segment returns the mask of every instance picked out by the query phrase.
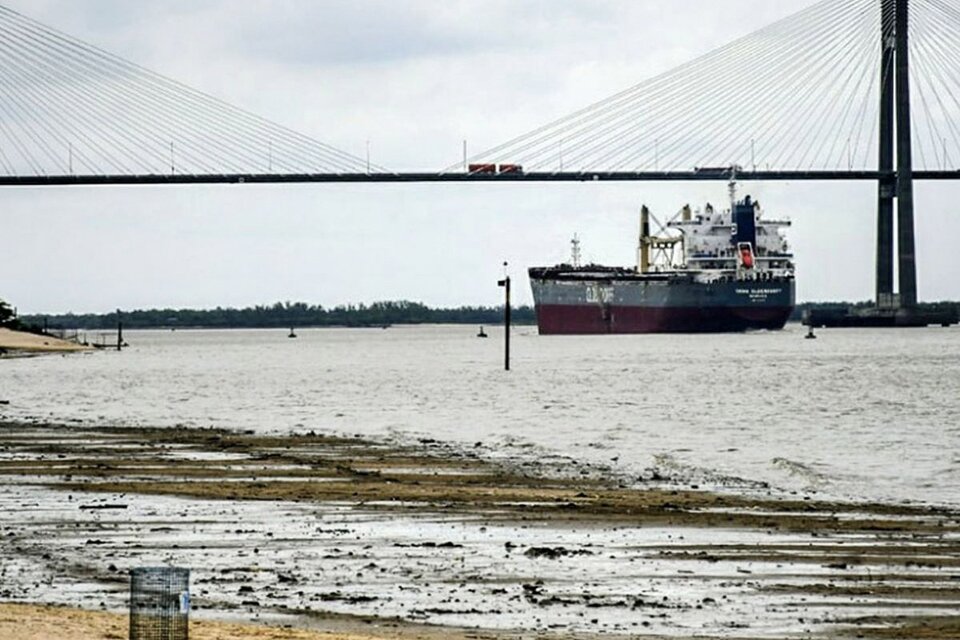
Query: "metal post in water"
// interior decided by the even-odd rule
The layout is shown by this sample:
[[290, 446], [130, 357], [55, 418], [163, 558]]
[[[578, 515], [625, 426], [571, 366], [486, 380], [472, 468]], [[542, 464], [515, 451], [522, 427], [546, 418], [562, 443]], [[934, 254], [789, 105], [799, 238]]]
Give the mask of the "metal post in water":
[[123, 343], [122, 332], [122, 328], [121, 313], [119, 308], [117, 311], [117, 351], [121, 351]]
[[511, 321], [510, 280], [509, 276], [506, 277], [505, 296], [506, 300], [505, 309], [505, 370], [510, 371], [510, 343]]
[[[504, 362], [506, 371], [510, 371], [510, 339], [511, 317], [511, 309], [510, 294], [511, 278], [506, 274], [503, 280], [498, 281], [498, 286], [505, 287], [505, 301], [504, 314], [505, 336], [505, 358]], [[503, 262], [505, 271], [509, 263]]]

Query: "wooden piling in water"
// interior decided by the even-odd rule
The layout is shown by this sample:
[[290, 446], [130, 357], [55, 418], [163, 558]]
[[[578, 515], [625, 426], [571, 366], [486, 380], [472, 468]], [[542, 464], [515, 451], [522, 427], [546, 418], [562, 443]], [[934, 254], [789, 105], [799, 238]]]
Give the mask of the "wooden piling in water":
[[122, 351], [123, 341], [122, 331], [123, 327], [121, 317], [121, 313], [120, 309], [117, 309], [117, 340], [116, 347], [117, 351]]

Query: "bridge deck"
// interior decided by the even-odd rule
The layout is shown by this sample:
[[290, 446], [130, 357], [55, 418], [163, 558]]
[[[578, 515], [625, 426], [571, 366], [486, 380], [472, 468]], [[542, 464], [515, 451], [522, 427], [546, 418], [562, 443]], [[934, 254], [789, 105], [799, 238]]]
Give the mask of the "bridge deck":
[[[486, 174], [414, 172], [354, 173], [299, 173], [277, 174], [253, 173], [219, 174], [175, 174], [0, 176], [0, 186], [136, 185], [157, 184], [288, 183], [415, 183], [588, 182], [592, 181], [639, 182], [706, 181], [729, 180], [729, 171], [596, 172], [539, 172]], [[737, 180], [745, 182], [756, 181], [834, 181], [895, 180], [895, 173], [884, 173], [877, 171], [745, 171], [737, 173]], [[948, 171], [918, 171], [913, 174], [916, 180], [960, 180], [960, 170]]]

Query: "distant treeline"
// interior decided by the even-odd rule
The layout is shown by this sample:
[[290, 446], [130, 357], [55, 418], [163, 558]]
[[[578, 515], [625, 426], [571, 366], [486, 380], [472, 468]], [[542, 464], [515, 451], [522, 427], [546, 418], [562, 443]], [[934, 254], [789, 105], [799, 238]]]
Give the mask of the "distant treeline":
[[[465, 306], [453, 308], [432, 308], [418, 302], [402, 301], [388, 301], [326, 308], [301, 302], [254, 306], [240, 309], [219, 307], [206, 310], [184, 309], [158, 309], [125, 311], [101, 314], [26, 315], [13, 319], [10, 307], [0, 302], [0, 326], [18, 324], [23, 327], [38, 330], [46, 327], [54, 329], [113, 329], [121, 319], [125, 328], [276, 328], [316, 326], [365, 327], [411, 324], [497, 324], [503, 321], [503, 307]], [[790, 320], [800, 321], [805, 309], [827, 309], [866, 308], [874, 305], [872, 301], [854, 302], [810, 302], [797, 304]], [[512, 320], [518, 324], [534, 324], [536, 319], [531, 306], [519, 306], [512, 309]], [[960, 308], [958, 302], [920, 303], [919, 307], [928, 311]]]
[[[807, 302], [797, 304], [790, 318], [791, 321], [800, 321], [804, 312], [809, 309], [828, 310], [845, 310], [849, 308], [855, 308], [864, 309], [876, 306], [875, 301], [863, 301], [855, 303], [843, 302]], [[926, 311], [941, 311], [955, 309], [960, 309], [960, 302], [942, 301], [943, 302], [923, 303], [918, 304], [919, 309]]]
[[[125, 328], [276, 328], [316, 326], [367, 327], [408, 324], [497, 324], [503, 321], [503, 307], [466, 306], [454, 308], [432, 308], [418, 302], [402, 301], [388, 301], [326, 308], [301, 302], [289, 302], [235, 309], [218, 307], [206, 310], [184, 309], [159, 309], [124, 311], [102, 314], [25, 315], [20, 317], [21, 322], [36, 329], [47, 327], [61, 329], [111, 329], [116, 327], [119, 319]], [[519, 324], [531, 324], [536, 321], [532, 307], [523, 306], [512, 309], [512, 320]]]

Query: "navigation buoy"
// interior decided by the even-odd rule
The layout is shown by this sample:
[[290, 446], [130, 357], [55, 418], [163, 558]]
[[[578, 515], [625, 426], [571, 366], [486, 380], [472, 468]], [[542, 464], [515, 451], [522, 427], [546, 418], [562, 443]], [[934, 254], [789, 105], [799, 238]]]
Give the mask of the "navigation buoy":
[[295, 332], [293, 327], [292, 326], [288, 335], [288, 338], [296, 338], [297, 336]]
[[485, 333], [483, 325], [482, 327], [481, 325], [478, 333], [477, 336], [479, 338], [486, 338], [489, 336]]

